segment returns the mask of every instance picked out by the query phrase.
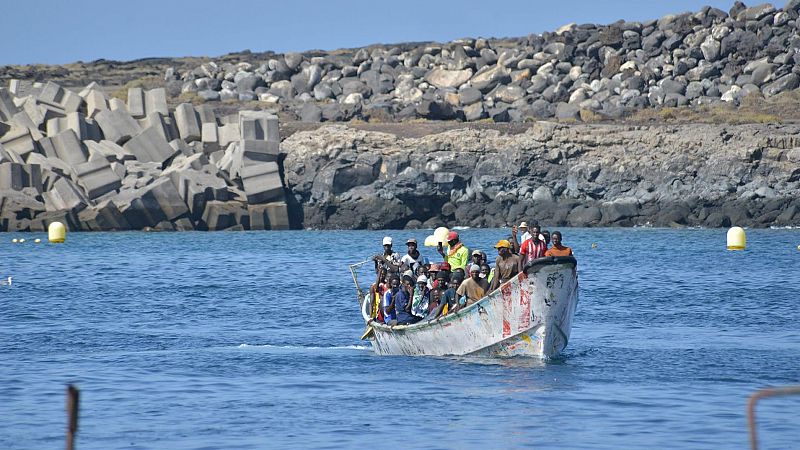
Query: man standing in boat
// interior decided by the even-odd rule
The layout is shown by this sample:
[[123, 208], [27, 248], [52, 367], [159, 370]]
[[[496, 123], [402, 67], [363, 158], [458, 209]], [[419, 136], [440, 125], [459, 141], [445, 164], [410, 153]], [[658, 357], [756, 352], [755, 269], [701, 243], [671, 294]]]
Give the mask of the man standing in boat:
[[511, 243], [507, 240], [501, 240], [494, 246], [498, 251], [498, 256], [495, 262], [495, 271], [489, 289], [489, 293], [495, 290], [501, 285], [509, 280], [519, 272], [521, 257], [511, 252]]
[[419, 268], [424, 265], [425, 261], [418, 249], [418, 244], [416, 239], [412, 238], [407, 240], [406, 244], [407, 246], [407, 254], [403, 256], [401, 260], [404, 270], [408, 269], [412, 270], [414, 274], [417, 274]]
[[383, 238], [383, 243], [384, 251], [383, 255], [378, 255], [374, 258], [376, 258], [383, 262], [384, 268], [391, 272], [398, 272], [400, 268], [401, 264], [401, 260], [400, 255], [393, 250], [392, 245], [392, 238], [387, 236]]
[[450, 266], [450, 270], [453, 271], [458, 268], [465, 269], [469, 259], [469, 249], [460, 242], [460, 238], [458, 233], [454, 231], [450, 231], [447, 236], [448, 245], [446, 254], [441, 242], [439, 242], [437, 250], [444, 259]]
[[531, 238], [528, 239], [521, 244], [519, 254], [520, 258], [519, 267], [519, 272], [523, 272], [525, 264], [535, 259], [544, 257], [547, 250], [547, 243], [545, 242], [540, 234], [540, 229], [537, 223], [531, 227]]

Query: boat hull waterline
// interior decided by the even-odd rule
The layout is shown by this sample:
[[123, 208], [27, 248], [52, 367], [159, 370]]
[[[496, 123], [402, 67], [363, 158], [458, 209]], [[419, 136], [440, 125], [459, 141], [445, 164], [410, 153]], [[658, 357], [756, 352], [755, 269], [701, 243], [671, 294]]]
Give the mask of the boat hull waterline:
[[573, 317], [578, 303], [578, 286], [576, 262], [573, 257], [553, 257], [536, 260], [527, 266], [525, 272], [521, 273], [481, 300], [455, 313], [446, 315], [435, 320], [409, 325], [390, 326], [371, 322], [373, 328], [372, 347], [377, 354], [384, 355], [474, 356], [497, 357], [527, 356], [532, 357], [552, 357], [558, 355], [568, 344]]

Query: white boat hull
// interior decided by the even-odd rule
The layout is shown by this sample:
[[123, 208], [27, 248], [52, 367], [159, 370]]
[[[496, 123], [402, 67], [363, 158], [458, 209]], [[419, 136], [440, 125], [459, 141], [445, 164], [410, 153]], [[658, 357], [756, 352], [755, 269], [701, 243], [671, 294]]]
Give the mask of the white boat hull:
[[457, 356], [470, 355], [494, 357], [529, 356], [534, 357], [553, 357], [560, 353], [568, 343], [572, 320], [578, 301], [578, 285], [575, 258], [543, 258], [519, 275], [476, 303], [455, 313], [431, 321], [408, 325], [390, 326], [373, 323], [374, 333], [371, 346], [378, 355], [406, 355]]

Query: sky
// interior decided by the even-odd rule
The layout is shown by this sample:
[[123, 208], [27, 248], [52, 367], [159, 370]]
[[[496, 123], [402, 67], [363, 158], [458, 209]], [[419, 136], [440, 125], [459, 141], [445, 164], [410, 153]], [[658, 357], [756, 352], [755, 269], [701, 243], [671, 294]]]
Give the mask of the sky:
[[[105, 0], [11, 0], [4, 3], [0, 17], [0, 65], [19, 64], [59, 64], [100, 59], [127, 60], [149, 57], [216, 56], [242, 50], [283, 52], [360, 47], [372, 44], [417, 41], [447, 41], [464, 37], [514, 37], [554, 30], [570, 22], [606, 24], [622, 19], [643, 21], [686, 11], [697, 12], [706, 4], [728, 11], [735, 0], [562, 0], [558, 1], [524, 0], [426, 0], [403, 0], [387, 2], [376, 0], [291, 0], [269, 1], [241, 0], [141, 0], [133, 1]], [[775, 2], [776, 7], [782, 7], [784, 2]]]

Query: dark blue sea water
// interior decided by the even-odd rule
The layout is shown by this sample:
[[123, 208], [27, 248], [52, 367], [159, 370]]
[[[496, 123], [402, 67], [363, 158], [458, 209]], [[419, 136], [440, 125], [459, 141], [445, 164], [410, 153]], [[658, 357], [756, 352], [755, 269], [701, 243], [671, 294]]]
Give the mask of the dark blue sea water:
[[[13, 286], [0, 286], [0, 449], [49, 449], [62, 447], [65, 429], [64, 388], [74, 382], [82, 392], [78, 442], [79, 449], [444, 448], [748, 448], [746, 398], [758, 388], [800, 384], [800, 230], [748, 230], [748, 251], [726, 252], [724, 230], [565, 229], [564, 242], [574, 248], [579, 260], [580, 301], [569, 346], [562, 358], [551, 361], [376, 356], [358, 338], [364, 329], [347, 266], [379, 251], [383, 232], [72, 233], [64, 245], [32, 244], [35, 235], [0, 234], [0, 277], [13, 275]], [[766, 399], [757, 409], [762, 448], [799, 448], [800, 398]], [[461, 235], [468, 246], [487, 249], [508, 230], [464, 230]], [[391, 232], [398, 243], [412, 236], [422, 240], [429, 232]], [[10, 244], [13, 237], [26, 237], [26, 244]]]

